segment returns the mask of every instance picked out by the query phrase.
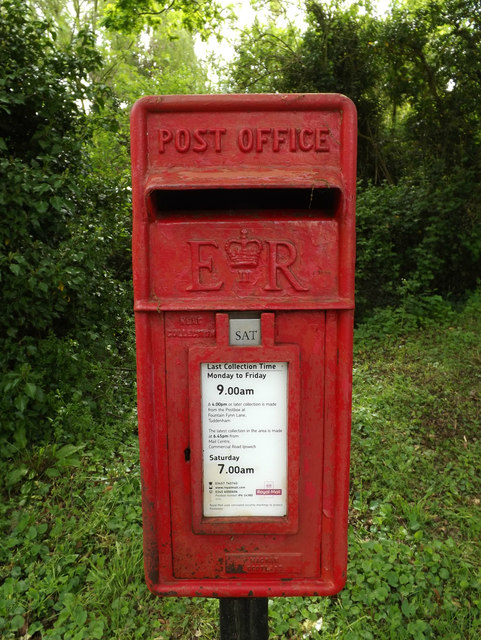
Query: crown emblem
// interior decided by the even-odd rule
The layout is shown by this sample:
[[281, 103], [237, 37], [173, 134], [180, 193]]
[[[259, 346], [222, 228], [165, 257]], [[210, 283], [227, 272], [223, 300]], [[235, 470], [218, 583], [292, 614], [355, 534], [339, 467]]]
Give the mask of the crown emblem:
[[262, 249], [262, 242], [254, 238], [249, 239], [247, 229], [240, 230], [240, 239], [234, 239], [227, 242], [225, 248], [229, 261], [231, 269], [247, 270], [256, 269], [259, 264], [259, 259]]

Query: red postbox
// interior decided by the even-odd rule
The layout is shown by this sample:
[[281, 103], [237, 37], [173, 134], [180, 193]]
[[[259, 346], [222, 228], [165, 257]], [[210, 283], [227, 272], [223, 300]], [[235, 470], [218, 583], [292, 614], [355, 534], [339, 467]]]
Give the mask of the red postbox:
[[343, 587], [346, 576], [353, 311], [354, 304], [356, 111], [351, 101], [336, 94], [147, 97], [135, 103], [132, 114], [133, 208], [134, 212], [133, 259], [138, 371], [138, 406], [143, 498], [145, 572], [150, 590], [160, 595], [228, 597], [254, 597], [334, 594]]

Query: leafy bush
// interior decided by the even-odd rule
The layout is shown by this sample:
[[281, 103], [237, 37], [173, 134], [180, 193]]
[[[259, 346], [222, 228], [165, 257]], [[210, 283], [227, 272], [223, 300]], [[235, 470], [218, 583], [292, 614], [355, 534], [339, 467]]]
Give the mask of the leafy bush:
[[395, 186], [387, 184], [359, 189], [357, 210], [357, 263], [356, 276], [358, 321], [378, 307], [400, 307], [401, 313], [411, 309], [407, 315], [417, 314], [420, 318], [428, 306], [434, 307], [440, 297], [453, 296], [459, 298], [467, 291], [475, 288], [481, 269], [481, 225], [476, 223], [480, 215], [479, 205], [472, 203], [472, 176], [464, 175], [450, 178], [435, 185], [428, 179], [405, 179]]
[[[0, 350], [3, 356], [0, 372], [0, 411], [2, 415], [0, 447], [4, 456], [30, 442], [64, 431], [71, 439], [93, 415], [111, 410], [100, 387], [104, 376], [96, 363], [111, 361], [118, 369], [125, 355], [118, 347], [125, 342], [130, 293], [128, 211], [127, 182], [93, 173], [89, 164], [87, 145], [91, 132], [83, 104], [88, 103], [93, 112], [104, 98], [88, 79], [99, 67], [101, 60], [88, 33], [81, 31], [68, 47], [60, 46], [48, 24], [30, 14], [27, 3], [16, 0], [2, 0], [0, 7], [0, 58], [5, 61], [0, 70], [0, 168], [3, 178], [0, 184], [0, 287]], [[129, 361], [122, 366], [129, 370]]]

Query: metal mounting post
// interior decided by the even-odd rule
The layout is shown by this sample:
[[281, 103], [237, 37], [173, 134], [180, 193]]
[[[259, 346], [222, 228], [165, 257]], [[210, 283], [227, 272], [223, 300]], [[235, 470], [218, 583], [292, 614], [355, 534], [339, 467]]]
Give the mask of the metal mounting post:
[[220, 640], [268, 640], [268, 598], [220, 598]]

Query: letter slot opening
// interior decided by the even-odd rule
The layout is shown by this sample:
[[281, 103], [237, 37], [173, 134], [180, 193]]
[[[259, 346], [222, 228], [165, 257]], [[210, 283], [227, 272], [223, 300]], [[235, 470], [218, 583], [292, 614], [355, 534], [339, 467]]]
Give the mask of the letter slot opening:
[[177, 215], [188, 212], [190, 216], [197, 215], [201, 218], [207, 218], [211, 215], [217, 218], [220, 214], [235, 217], [241, 212], [247, 212], [254, 217], [314, 218], [333, 218], [339, 209], [341, 201], [341, 190], [337, 188], [327, 187], [325, 188], [285, 188], [219, 189], [153, 190], [150, 195], [151, 215], [155, 218], [175, 219]]

